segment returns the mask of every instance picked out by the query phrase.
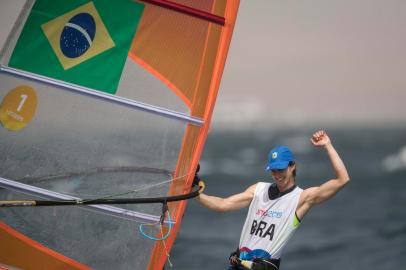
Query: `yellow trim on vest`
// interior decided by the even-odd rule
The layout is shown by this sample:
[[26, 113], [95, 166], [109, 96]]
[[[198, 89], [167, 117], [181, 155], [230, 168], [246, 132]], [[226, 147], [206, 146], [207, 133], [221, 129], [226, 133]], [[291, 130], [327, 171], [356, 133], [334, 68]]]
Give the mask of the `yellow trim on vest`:
[[293, 225], [296, 229], [300, 224], [300, 221], [297, 217], [295, 213], [293, 221]]

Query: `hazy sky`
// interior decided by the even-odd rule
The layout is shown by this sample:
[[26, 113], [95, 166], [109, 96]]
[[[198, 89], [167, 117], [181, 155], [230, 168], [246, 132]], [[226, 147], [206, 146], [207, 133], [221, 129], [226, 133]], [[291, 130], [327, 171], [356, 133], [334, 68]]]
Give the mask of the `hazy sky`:
[[[277, 0], [242, 0], [227, 63], [224, 74], [213, 122], [218, 126], [228, 126], [240, 127], [244, 125], [267, 126], [277, 125], [340, 124], [350, 123], [371, 124], [394, 123], [406, 125], [406, 0]], [[12, 12], [5, 10], [24, 1], [8, 0], [0, 0], [0, 17], [2, 24], [0, 31], [0, 45], [5, 38]]]
[[232, 123], [236, 126], [242, 125], [240, 119], [245, 119], [245, 123], [262, 123], [266, 126], [282, 123], [289, 125], [328, 123], [344, 123], [376, 124], [395, 122], [406, 124], [406, 1], [402, 0], [296, 0], [242, 0], [232, 43], [222, 83], [214, 118], [215, 124]]

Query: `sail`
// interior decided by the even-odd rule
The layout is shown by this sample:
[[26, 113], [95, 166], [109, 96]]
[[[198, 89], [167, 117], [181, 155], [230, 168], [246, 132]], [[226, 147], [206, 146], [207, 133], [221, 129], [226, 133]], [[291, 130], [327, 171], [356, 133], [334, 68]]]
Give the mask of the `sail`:
[[[235, 0], [118, 1], [94, 0], [33, 1], [27, 0], [1, 53], [0, 95], [0, 200], [41, 199], [76, 200], [106, 198], [129, 198], [170, 196], [190, 193], [195, 170], [207, 136], [211, 117], [235, 22], [239, 1]], [[162, 204], [94, 205], [0, 208], [0, 265], [25, 269], [162, 269], [179, 230], [187, 201], [168, 203], [170, 219], [165, 215], [164, 227], [147, 225], [159, 223], [163, 213]], [[160, 238], [170, 233], [165, 240], [152, 241], [139, 233], [138, 224], [147, 224], [143, 228], [147, 234]]]

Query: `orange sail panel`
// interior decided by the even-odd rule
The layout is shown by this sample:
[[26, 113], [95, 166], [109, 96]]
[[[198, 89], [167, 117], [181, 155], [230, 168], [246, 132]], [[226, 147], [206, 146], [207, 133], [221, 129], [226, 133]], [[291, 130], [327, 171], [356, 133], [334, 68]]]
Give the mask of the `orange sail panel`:
[[[10, 227], [0, 222], [0, 242], [3, 245], [7, 244], [7, 248], [2, 250], [0, 253], [0, 262], [9, 266], [16, 267], [23, 269], [55, 269], [78, 270], [90, 270], [90, 267], [83, 265], [52, 250], [43, 246], [14, 230]], [[18, 250], [18, 254], [14, 253]]]
[[[143, 66], [168, 85], [185, 103], [190, 108], [192, 116], [203, 118], [205, 122], [203, 127], [188, 126], [184, 138], [175, 173], [175, 177], [186, 175], [182, 182], [172, 184], [169, 194], [185, 193], [189, 190], [196, 166], [202, 152], [207, 133], [229, 46], [238, 8], [239, 1], [200, 1], [209, 4], [208, 8], [212, 14], [218, 14], [225, 17], [225, 26], [221, 26], [199, 19], [184, 15], [180, 15], [153, 5], [146, 5], [144, 15], [140, 23], [139, 29], [131, 47], [130, 57]], [[176, 234], [179, 229], [186, 203], [186, 201], [170, 203], [170, 210], [174, 215], [176, 224], [170, 237], [164, 243], [160, 242], [156, 243], [150, 262], [149, 269], [161, 269], [166, 259], [166, 249], [170, 249], [173, 244]], [[197, 1], [182, 1], [183, 4], [189, 4]]]
[[[220, 50], [219, 44], [222, 32], [233, 24], [232, 19], [225, 17], [227, 22], [225, 26], [216, 25], [200, 18], [196, 18], [154, 5], [146, 5], [145, 10], [130, 50], [130, 57], [137, 62], [142, 65], [167, 84], [193, 111], [192, 116], [203, 117], [203, 112], [206, 105], [208, 90], [214, 74], [213, 70]], [[225, 16], [226, 9], [238, 1], [197, 1], [207, 5], [203, 10], [209, 9], [213, 14], [220, 14]], [[186, 5], [196, 1], [181, 1]]]

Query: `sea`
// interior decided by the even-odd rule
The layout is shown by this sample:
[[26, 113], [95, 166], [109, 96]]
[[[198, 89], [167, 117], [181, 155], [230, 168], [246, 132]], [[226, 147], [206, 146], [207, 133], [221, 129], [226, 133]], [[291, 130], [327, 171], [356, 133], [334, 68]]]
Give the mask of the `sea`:
[[[282, 270], [369, 270], [373, 269], [386, 270], [406, 270], [406, 126], [391, 126], [384, 127], [334, 127], [326, 129], [334, 145], [347, 167], [351, 180], [349, 184], [330, 200], [313, 208], [304, 219], [293, 237], [285, 248], [281, 263]], [[276, 145], [287, 145], [294, 151], [297, 162], [297, 184], [303, 188], [317, 186], [335, 176], [325, 150], [311, 146], [309, 139], [314, 129], [308, 127], [274, 130], [223, 130], [210, 132], [201, 161], [200, 175], [206, 185], [205, 193], [211, 195], [225, 197], [241, 192], [251, 185], [259, 181], [271, 182], [272, 178], [264, 170], [269, 150]], [[224, 213], [213, 212], [203, 207], [195, 200], [191, 200], [188, 204], [178, 236], [170, 255], [172, 267], [168, 264], [165, 269], [190, 270], [227, 269], [229, 254], [238, 247], [240, 234], [248, 209]]]

